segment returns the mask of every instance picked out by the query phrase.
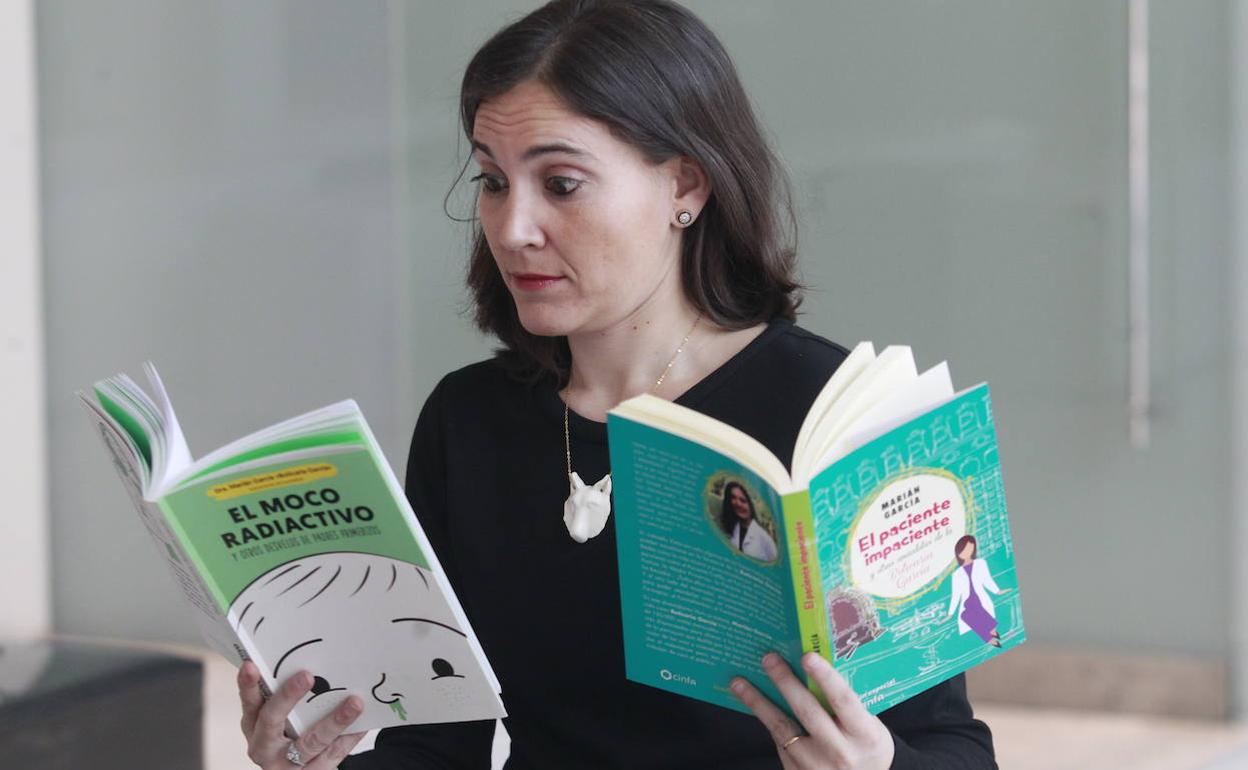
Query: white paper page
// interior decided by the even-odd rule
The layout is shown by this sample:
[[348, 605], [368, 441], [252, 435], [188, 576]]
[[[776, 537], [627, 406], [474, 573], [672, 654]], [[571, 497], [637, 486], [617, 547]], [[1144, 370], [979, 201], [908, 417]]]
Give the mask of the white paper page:
[[168, 454], [162, 476], [162, 481], [171, 477], [175, 477], [194, 461], [166, 390], [154, 364], [148, 360], [143, 366], [153, 391], [154, 401], [163, 419], [168, 449]]
[[864, 373], [877, 359], [873, 344], [869, 341], [861, 341], [853, 349], [850, 354], [839, 366], [817, 396], [801, 426], [793, 453], [793, 477], [797, 478], [808, 469], [801, 466], [800, 461], [809, 451], [809, 445], [813, 438], [816, 430], [827, 413], [834, 408], [837, 401], [860, 375]]
[[851, 383], [821, 419], [818, 429], [819, 441], [812, 440], [807, 448], [807, 453], [794, 461], [794, 481], [799, 487], [805, 485], [827, 465], [819, 460], [828, 456], [848, 427], [883, 400], [918, 377], [911, 350], [908, 346], [889, 346]]
[[820, 461], [817, 467], [822, 470], [859, 447], [942, 403], [952, 397], [953, 390], [947, 362], [941, 362], [885, 398], [858, 417], [849, 425]]

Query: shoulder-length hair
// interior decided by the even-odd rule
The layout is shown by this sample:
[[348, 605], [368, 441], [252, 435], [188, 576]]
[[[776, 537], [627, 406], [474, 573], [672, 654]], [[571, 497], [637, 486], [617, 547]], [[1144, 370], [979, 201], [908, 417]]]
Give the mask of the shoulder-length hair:
[[978, 555], [978, 548], [977, 539], [972, 535], [967, 534], [961, 537], [956, 541], [954, 549], [955, 561], [961, 562], [960, 554], [967, 544], [973, 545], [974, 549], [971, 558], [972, 561], [976, 559]]
[[[705, 316], [721, 327], [740, 329], [781, 316], [794, 321], [802, 288], [795, 278], [796, 227], [788, 179], [763, 136], [730, 57], [712, 32], [688, 10], [670, 0], [554, 0], [496, 33], [475, 53], [464, 74], [459, 98], [463, 132], [471, 139], [477, 110], [483, 101], [503, 94], [522, 82], [534, 80], [548, 87], [576, 113], [603, 122], [617, 138], [638, 149], [652, 164], [683, 155], [694, 159], [707, 174], [712, 192], [706, 206], [682, 237], [681, 274], [684, 294]], [[542, 337], [526, 332], [478, 222], [476, 226], [467, 276], [476, 326], [503, 342], [496, 352], [510, 371], [527, 381], [551, 378], [560, 386], [566, 383], [571, 359], [566, 337]]]

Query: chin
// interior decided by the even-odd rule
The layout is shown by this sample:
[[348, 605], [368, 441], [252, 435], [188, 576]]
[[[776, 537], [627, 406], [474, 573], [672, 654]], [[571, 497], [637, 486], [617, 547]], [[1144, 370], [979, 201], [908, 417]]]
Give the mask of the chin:
[[519, 320], [523, 328], [532, 335], [546, 337], [564, 336], [575, 331], [580, 326], [565, 315], [552, 308], [539, 308], [518, 306], [517, 311]]
[[528, 333], [538, 336], [548, 337], [565, 336], [585, 331], [593, 327], [586, 315], [565, 303], [543, 302], [529, 302], [527, 303], [516, 303], [518, 319], [523, 327]]

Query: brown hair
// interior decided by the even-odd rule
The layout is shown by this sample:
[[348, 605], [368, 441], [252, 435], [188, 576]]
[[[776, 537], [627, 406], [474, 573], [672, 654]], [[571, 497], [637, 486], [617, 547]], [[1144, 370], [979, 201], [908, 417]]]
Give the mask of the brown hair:
[[964, 547], [968, 544], [974, 545], [975, 549], [972, 555], [972, 561], [978, 554], [978, 546], [976, 538], [971, 535], [964, 535], [958, 539], [954, 548], [955, 560], [960, 563], [961, 559], [960, 554]]
[[[616, 137], [639, 150], [652, 164], [683, 155], [694, 159], [707, 174], [713, 192], [697, 219], [682, 235], [681, 275], [684, 294], [706, 317], [721, 327], [739, 330], [779, 316], [794, 321], [802, 288], [795, 278], [796, 226], [787, 178], [763, 136], [731, 59], [711, 31], [688, 10], [670, 0], [554, 0], [499, 31], [476, 52], [464, 73], [460, 98], [461, 126], [470, 140], [479, 104], [531, 79], [546, 85], [575, 112], [606, 124]], [[475, 324], [504, 343], [496, 352], [512, 372], [528, 381], [548, 377], [563, 385], [571, 363], [566, 337], [541, 337], [525, 331], [479, 224], [475, 228], [467, 278]]]

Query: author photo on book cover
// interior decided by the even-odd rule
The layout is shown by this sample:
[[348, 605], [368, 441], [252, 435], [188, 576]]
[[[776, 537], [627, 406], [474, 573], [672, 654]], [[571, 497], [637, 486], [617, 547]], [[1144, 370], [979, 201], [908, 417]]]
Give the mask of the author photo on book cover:
[[778, 552], [774, 538], [757, 516], [754, 499], [743, 483], [734, 480], [726, 482], [723, 488], [719, 516], [719, 525], [724, 534], [728, 537], [730, 544], [742, 554], [764, 562], [774, 562], [778, 557]]
[[[695, 13], [671, 0], [555, 0], [500, 28], [482, 44], [464, 70], [457, 104], [476, 209], [465, 219], [471, 244], [464, 256], [474, 323], [498, 344], [495, 356], [444, 375], [424, 404], [412, 437], [405, 490], [500, 681], [511, 748], [508, 770], [564, 768], [852, 768], [856, 770], [985, 770], [996, 767], [990, 728], [974, 714], [960, 673], [875, 716], [827, 660], [814, 653], [789, 661], [772, 652], [760, 665], [785, 702], [773, 702], [742, 675], [725, 682], [743, 707], [738, 711], [628, 681], [625, 672], [614, 510], [598, 525], [571, 534], [564, 513], [569, 493], [596, 489], [609, 506], [609, 464], [605, 414], [626, 398], [649, 393], [720, 419], [755, 438], [780, 458], [789, 456], [808, 406], [848, 354], [846, 347], [795, 324], [801, 296], [794, 210], [787, 180], [726, 47]], [[347, 731], [369, 694], [345, 696], [336, 711], [292, 742], [282, 731], [286, 714], [309, 694], [316, 672], [292, 677], [268, 699], [260, 692], [258, 670], [250, 662], [239, 669], [242, 726], [251, 760], [264, 769], [490, 768], [494, 721], [403, 726], [380, 730], [373, 749], [346, 758], [361, 736]], [[749, 495], [730, 484], [722, 514], [743, 553], [775, 559], [776, 540], [753, 521]], [[826, 696], [826, 708], [805, 684], [807, 675]]]

